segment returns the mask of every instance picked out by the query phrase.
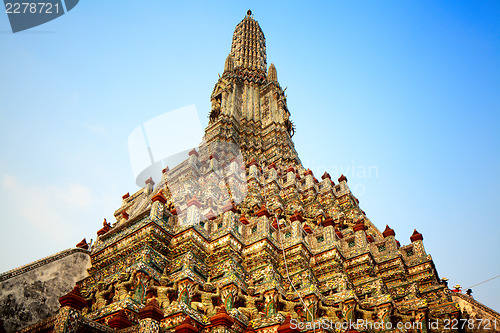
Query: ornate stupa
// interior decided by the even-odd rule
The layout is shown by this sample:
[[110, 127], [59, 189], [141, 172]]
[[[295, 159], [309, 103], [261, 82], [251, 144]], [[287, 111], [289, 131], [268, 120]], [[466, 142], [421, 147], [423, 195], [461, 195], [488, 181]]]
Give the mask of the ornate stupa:
[[[346, 176], [315, 175], [301, 164], [292, 139], [295, 127], [274, 64], [267, 65], [265, 35], [249, 10], [234, 32], [230, 52], [225, 61], [224, 71], [216, 83], [211, 96], [211, 111], [203, 145], [193, 150], [186, 161], [171, 170], [166, 168], [158, 185], [149, 179], [143, 188], [131, 195], [124, 195], [121, 207], [114, 213], [115, 223], [104, 222], [96, 241], [91, 246], [84, 240], [74, 249], [0, 277], [0, 282], [4, 284], [35, 269], [78, 254], [83, 271], [60, 296], [56, 308], [48, 306], [44, 319], [25, 328], [23, 332], [207, 332], [296, 332], [300, 331], [359, 332], [435, 332], [452, 328], [453, 320], [482, 318], [500, 324], [499, 314], [463, 294], [455, 295], [439, 276], [431, 256], [424, 248], [424, 237], [416, 230], [407, 242], [397, 240], [395, 231], [388, 226], [381, 230], [371, 222], [350, 190]], [[5, 327], [14, 325], [10, 317], [4, 320]]]

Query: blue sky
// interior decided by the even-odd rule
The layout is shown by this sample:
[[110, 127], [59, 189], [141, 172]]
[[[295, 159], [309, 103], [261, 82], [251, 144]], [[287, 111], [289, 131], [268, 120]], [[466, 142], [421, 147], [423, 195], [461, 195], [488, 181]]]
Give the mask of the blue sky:
[[[149, 1], [92, 2], [83, 0], [68, 14], [34, 29], [12, 35], [6, 13], [0, 13], [0, 163], [1, 272], [76, 245], [84, 237], [94, 239], [104, 217], [113, 222], [113, 211], [120, 206], [122, 194], [137, 191], [128, 157], [127, 138], [132, 130], [152, 117], [194, 103], [201, 115], [209, 114], [209, 97], [229, 52], [233, 30], [250, 8], [266, 34], [268, 62], [276, 65], [279, 82], [287, 89], [288, 105], [297, 128], [294, 140], [302, 162], [319, 177], [326, 170], [335, 178], [344, 173], [362, 208], [380, 230], [389, 224], [402, 244], [407, 244], [414, 227], [423, 234], [426, 250], [433, 256], [439, 274], [466, 288], [499, 274], [499, 235], [500, 137], [500, 3], [496, 1], [423, 1], [233, 2], [183, 2]], [[474, 297], [499, 312], [500, 308], [500, 278], [474, 288]]]

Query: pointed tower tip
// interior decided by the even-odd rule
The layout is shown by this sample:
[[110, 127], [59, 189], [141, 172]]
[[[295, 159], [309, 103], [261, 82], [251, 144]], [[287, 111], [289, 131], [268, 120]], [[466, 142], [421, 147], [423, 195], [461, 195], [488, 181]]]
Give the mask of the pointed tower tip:
[[384, 231], [383, 230], [383, 234], [384, 238], [391, 236], [395, 236], [395, 231], [387, 225], [386, 226], [386, 227]]
[[252, 13], [249, 9], [244, 19], [237, 25], [233, 34], [233, 40], [230, 54], [233, 60], [235, 69], [242, 69], [255, 70], [261, 73], [265, 73], [267, 68], [265, 38], [263, 32], [258, 23], [253, 17]]
[[232, 58], [231, 55], [227, 55], [229, 56], [226, 58], [224, 69], [224, 72], [229, 72], [233, 71], [234, 67], [234, 63]]
[[422, 241], [423, 239], [423, 237], [421, 233], [419, 233], [415, 228], [414, 231], [410, 238], [410, 240], [412, 243], [416, 241]]
[[268, 80], [271, 82], [278, 82], [277, 76], [277, 72], [275, 67], [273, 63], [271, 63], [268, 70]]

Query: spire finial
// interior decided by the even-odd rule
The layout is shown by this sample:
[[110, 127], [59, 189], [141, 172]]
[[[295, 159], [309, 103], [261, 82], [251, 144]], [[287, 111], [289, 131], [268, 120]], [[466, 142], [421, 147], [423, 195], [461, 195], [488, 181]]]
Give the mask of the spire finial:
[[264, 35], [257, 21], [253, 19], [252, 11], [248, 9], [247, 14], [244, 18], [236, 27], [233, 35], [233, 39], [230, 54], [233, 60], [235, 69], [245, 68], [246, 69], [260, 72], [259, 75], [265, 75], [267, 69], [265, 39]]

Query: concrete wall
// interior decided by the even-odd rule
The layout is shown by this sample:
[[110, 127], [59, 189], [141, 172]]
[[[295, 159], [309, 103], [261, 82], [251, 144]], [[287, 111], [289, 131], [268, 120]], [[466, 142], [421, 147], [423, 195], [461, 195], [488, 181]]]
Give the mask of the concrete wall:
[[[473, 298], [461, 293], [451, 292], [452, 300], [458, 303], [463, 314], [465, 311], [469, 316], [469, 317], [476, 326], [471, 332], [500, 332], [500, 314], [494, 310], [477, 301]], [[481, 329], [476, 325], [479, 325], [481, 318], [484, 323], [489, 323], [490, 325], [488, 329]]]
[[0, 275], [0, 317], [7, 332], [12, 332], [45, 319], [56, 313], [59, 308], [58, 298], [72, 290], [76, 282], [88, 276], [87, 269], [91, 267], [90, 255], [88, 251], [80, 249], [70, 249], [7, 272]]

